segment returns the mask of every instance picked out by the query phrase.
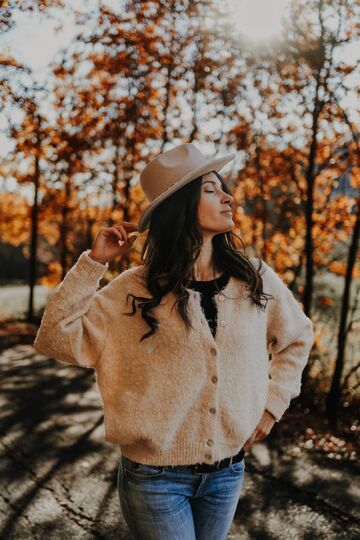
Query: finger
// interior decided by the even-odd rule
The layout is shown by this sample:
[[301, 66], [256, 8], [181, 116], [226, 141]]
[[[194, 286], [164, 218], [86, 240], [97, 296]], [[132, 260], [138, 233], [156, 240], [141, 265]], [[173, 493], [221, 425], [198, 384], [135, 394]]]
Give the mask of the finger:
[[114, 227], [115, 227], [120, 231], [121, 231], [122, 234], [126, 242], [128, 241], [128, 236], [127, 232], [123, 226], [121, 225], [114, 225]]
[[120, 240], [125, 242], [124, 238], [121, 232], [114, 226], [110, 228], [109, 227], [108, 231], [114, 234]]
[[[136, 238], [136, 236], [131, 236], [133, 237], [129, 237], [129, 241], [128, 244], [127, 242], [128, 246], [132, 246], [132, 245], [134, 242]], [[123, 240], [119, 240], [119, 244], [121, 247], [125, 245], [127, 243]]]
[[257, 436], [257, 440], [260, 440], [264, 438], [268, 435], [268, 431], [267, 431], [263, 429], [259, 429], [258, 432]]
[[255, 429], [252, 434], [250, 438], [249, 439], [250, 444], [253, 444], [251, 443], [255, 442], [257, 434], [257, 429]]
[[251, 445], [253, 441], [253, 437], [251, 437], [248, 439], [247, 440], [244, 445], [244, 450], [247, 450]]
[[122, 225], [127, 229], [134, 230], [138, 230], [138, 227], [136, 223], [132, 222], [131, 222], [124, 221], [119, 224]]

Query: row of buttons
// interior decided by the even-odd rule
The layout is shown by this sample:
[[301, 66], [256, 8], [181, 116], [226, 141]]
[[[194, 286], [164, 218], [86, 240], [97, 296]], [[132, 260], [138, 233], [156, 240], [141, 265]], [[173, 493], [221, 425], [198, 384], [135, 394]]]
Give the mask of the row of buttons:
[[[215, 374], [211, 379], [213, 383], [216, 383], [218, 380], [218, 378]], [[213, 446], [214, 442], [212, 439], [208, 439], [207, 444], [209, 446]], [[211, 348], [211, 352], [214, 356], [217, 354], [217, 350], [213, 347]], [[216, 413], [216, 409], [212, 407], [212, 408], [209, 409], [210, 413], [214, 414]], [[206, 454], [205, 457], [207, 459], [211, 459], [211, 454]], [[224, 299], [223, 298], [220, 294], [219, 298], [220, 299]], [[222, 326], [224, 321], [221, 321]], [[222, 297], [222, 298], [220, 298], [220, 296]]]
[[[223, 296], [225, 295], [219, 294], [218, 297], [219, 301], [223, 301], [225, 297]], [[225, 320], [221, 320], [220, 323], [221, 326], [223, 327], [227, 324]]]
[[[215, 374], [211, 379], [213, 383], [216, 383], [218, 380], [218, 378]], [[218, 354], [216, 349], [212, 347], [211, 349], [211, 353], [214, 355]]]
[[[212, 439], [208, 439], [207, 444], [209, 446], [213, 446], [214, 442]], [[205, 458], [207, 459], [211, 459], [212, 455], [211, 457], [211, 454], [205, 454]]]

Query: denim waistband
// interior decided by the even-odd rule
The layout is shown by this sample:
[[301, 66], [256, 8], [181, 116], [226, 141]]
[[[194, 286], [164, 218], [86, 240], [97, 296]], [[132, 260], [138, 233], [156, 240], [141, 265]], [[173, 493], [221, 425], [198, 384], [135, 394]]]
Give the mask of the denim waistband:
[[221, 460], [216, 461], [212, 464], [205, 463], [201, 463], [188, 465], [184, 465], [172, 466], [172, 468], [187, 468], [192, 470], [192, 472], [209, 472], [219, 470], [232, 464], [241, 461], [244, 457], [245, 453], [242, 447], [237, 454], [233, 456], [228, 457]]

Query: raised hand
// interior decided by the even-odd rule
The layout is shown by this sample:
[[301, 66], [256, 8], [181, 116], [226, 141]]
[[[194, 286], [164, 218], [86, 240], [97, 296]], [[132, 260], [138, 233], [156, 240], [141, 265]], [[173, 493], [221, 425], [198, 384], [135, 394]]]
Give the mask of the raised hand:
[[123, 221], [118, 224], [116, 224], [111, 227], [101, 227], [93, 243], [89, 256], [95, 260], [103, 264], [112, 260], [118, 256], [122, 256], [127, 253], [132, 246], [138, 234], [129, 235], [130, 232], [137, 231], [137, 224], [129, 222]]

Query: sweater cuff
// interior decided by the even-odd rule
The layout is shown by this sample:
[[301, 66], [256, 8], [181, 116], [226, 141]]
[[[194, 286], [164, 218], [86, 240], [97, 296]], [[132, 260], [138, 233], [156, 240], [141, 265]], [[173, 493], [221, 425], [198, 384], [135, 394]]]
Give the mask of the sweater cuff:
[[107, 261], [105, 264], [99, 263], [101, 262], [96, 261], [89, 256], [91, 249], [88, 249], [81, 254], [76, 264], [76, 270], [82, 274], [83, 274], [85, 278], [91, 278], [100, 280], [105, 273], [109, 265]]
[[276, 420], [278, 422], [286, 410], [287, 410], [288, 406], [283, 400], [269, 390], [265, 408], [271, 413], [272, 413]]

